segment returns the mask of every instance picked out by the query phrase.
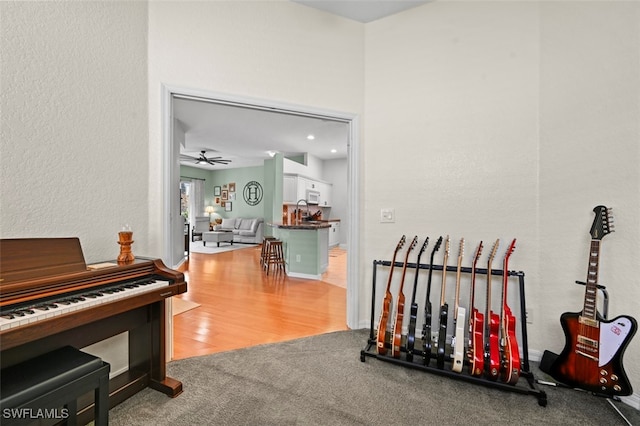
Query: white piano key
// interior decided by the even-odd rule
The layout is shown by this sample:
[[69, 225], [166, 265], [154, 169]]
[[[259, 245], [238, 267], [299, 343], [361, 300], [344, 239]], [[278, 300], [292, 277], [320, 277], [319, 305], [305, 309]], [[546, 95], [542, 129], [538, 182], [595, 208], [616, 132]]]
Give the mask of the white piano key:
[[[52, 307], [47, 310], [43, 310], [32, 308], [35, 313], [22, 316], [16, 316], [12, 319], [0, 317], [0, 331], [6, 330], [24, 325], [30, 324], [50, 318], [85, 309], [101, 304], [103, 304], [130, 297], [139, 294], [152, 291], [169, 285], [169, 281], [161, 280], [154, 280], [152, 283], [131, 288], [126, 288], [122, 291], [110, 293], [105, 293], [101, 296], [93, 298], [88, 297], [84, 297], [85, 300], [81, 300], [67, 304], [56, 302], [57, 307]], [[60, 300], [64, 300], [63, 296]], [[117, 285], [112, 286], [117, 288]]]

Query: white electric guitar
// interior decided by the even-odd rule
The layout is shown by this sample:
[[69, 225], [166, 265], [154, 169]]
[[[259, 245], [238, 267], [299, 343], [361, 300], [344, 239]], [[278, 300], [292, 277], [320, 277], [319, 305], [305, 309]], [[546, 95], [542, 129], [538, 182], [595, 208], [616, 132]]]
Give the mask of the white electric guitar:
[[454, 317], [455, 333], [452, 339], [453, 357], [453, 361], [452, 370], [455, 372], [462, 372], [465, 354], [464, 345], [464, 331], [466, 327], [466, 310], [459, 305], [460, 282], [461, 276], [461, 266], [464, 253], [464, 238], [462, 238], [460, 242], [457, 266], [456, 286], [455, 297]]

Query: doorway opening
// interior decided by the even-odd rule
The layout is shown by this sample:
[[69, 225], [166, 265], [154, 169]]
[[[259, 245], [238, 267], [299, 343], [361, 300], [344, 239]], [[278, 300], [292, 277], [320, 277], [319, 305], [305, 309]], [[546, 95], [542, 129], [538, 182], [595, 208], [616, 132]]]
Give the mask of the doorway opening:
[[173, 103], [175, 99], [189, 99], [236, 107], [247, 108], [258, 111], [265, 111], [337, 121], [341, 121], [348, 124], [347, 159], [347, 210], [346, 214], [348, 259], [347, 264], [347, 327], [352, 328], [360, 328], [358, 319], [359, 281], [358, 261], [359, 257], [359, 231], [358, 226], [359, 206], [357, 194], [359, 193], [359, 151], [358, 147], [359, 135], [359, 117], [354, 114], [265, 100], [226, 95], [198, 90], [183, 88], [163, 86], [163, 149], [165, 169], [164, 183], [165, 207], [163, 218], [165, 233], [164, 246], [165, 262], [169, 265], [176, 266], [184, 253], [175, 247], [180, 247], [184, 229], [180, 211], [180, 141], [174, 141], [175, 126], [180, 125], [174, 122]]

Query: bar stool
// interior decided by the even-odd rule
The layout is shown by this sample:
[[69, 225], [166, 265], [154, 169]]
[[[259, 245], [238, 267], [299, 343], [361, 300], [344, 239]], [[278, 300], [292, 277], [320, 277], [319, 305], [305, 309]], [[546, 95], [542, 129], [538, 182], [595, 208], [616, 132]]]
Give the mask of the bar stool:
[[271, 236], [266, 236], [268, 237], [263, 237], [262, 247], [261, 248], [260, 263], [263, 267], [264, 268], [266, 264], [269, 242], [273, 240], [276, 240], [276, 238]]
[[267, 275], [269, 275], [271, 265], [274, 265], [274, 271], [277, 270], [285, 271], [282, 241], [275, 239], [268, 242], [268, 251], [266, 256], [265, 265]]

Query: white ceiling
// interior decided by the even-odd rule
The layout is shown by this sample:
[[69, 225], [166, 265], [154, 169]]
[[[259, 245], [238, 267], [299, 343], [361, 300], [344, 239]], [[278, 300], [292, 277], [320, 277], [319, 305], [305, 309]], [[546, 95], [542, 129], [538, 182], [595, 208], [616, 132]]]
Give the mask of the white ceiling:
[[[173, 113], [185, 133], [185, 142], [179, 152], [196, 158], [204, 149], [206, 157], [221, 157], [232, 161], [227, 165], [218, 164], [210, 165], [205, 163], [197, 164], [195, 160], [181, 161], [181, 164], [210, 170], [216, 170], [263, 165], [264, 160], [270, 158], [268, 151], [279, 152], [289, 156], [304, 154], [310, 154], [322, 160], [347, 158], [349, 131], [348, 123], [343, 122], [283, 113], [268, 110], [218, 104], [199, 100], [173, 98]], [[371, 0], [291, 0], [298, 3], [350, 19], [365, 23], [409, 9], [431, 1]], [[315, 139], [311, 140], [306, 139], [309, 134], [314, 135]]]
[[[208, 158], [220, 156], [231, 161], [228, 165], [217, 164], [212, 166], [205, 163], [197, 164], [193, 161], [181, 161], [181, 164], [210, 170], [214, 170], [263, 165], [264, 160], [270, 158], [268, 151], [281, 153], [286, 156], [299, 156], [307, 153], [323, 160], [346, 158], [349, 134], [349, 125], [345, 122], [250, 108], [189, 99], [174, 98], [173, 103], [174, 118], [178, 120], [180, 126], [185, 133], [185, 142], [179, 153], [197, 157], [204, 149]], [[308, 135], [314, 135], [314, 140], [308, 140]]]

